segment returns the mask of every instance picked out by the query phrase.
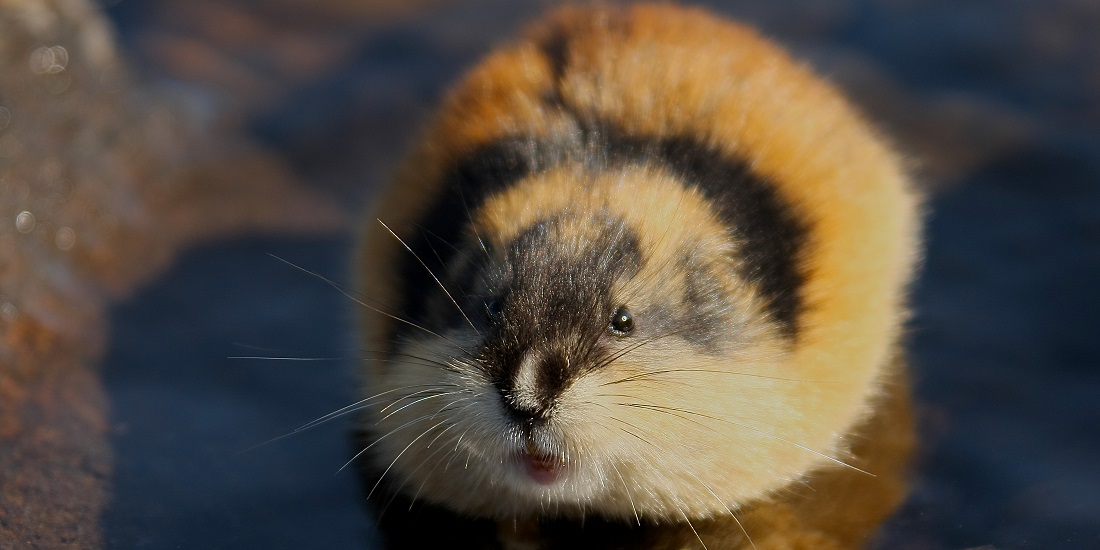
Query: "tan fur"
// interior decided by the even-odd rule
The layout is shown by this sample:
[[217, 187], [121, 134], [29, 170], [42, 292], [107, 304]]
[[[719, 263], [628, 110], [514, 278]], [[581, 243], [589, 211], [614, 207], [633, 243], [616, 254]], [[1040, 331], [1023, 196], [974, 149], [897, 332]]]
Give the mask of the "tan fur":
[[[732, 157], [745, 159], [753, 170], [775, 183], [779, 195], [807, 221], [811, 231], [804, 258], [806, 307], [796, 344], [789, 350], [769, 324], [752, 321], [761, 306], [754, 288], [734, 279], [722, 282], [745, 311], [744, 339], [726, 344], [727, 360], [719, 363], [672, 343], [651, 346], [586, 377], [564, 394], [561, 430], [571, 451], [617, 467], [581, 472], [554, 494], [554, 506], [523, 504], [526, 495], [498, 491], [489, 450], [500, 445], [477, 434], [491, 431], [489, 396], [471, 398], [469, 410], [480, 415], [461, 426], [472, 434], [455, 444], [453, 434], [398, 429], [440, 409], [439, 400], [407, 400], [389, 408], [375, 407], [371, 419], [393, 433], [371, 450], [422, 498], [466, 514], [509, 519], [513, 515], [579, 516], [583, 510], [611, 519], [648, 518], [666, 523], [689, 519], [707, 527], [713, 518], [737, 514], [759, 547], [828, 547], [811, 542], [829, 530], [795, 498], [784, 497], [804, 483], [829, 485], [829, 479], [869, 476], [837, 465], [835, 459], [863, 463], [851, 437], [856, 426], [881, 423], [876, 407], [904, 315], [903, 294], [917, 251], [917, 204], [894, 155], [829, 85], [748, 29], [693, 9], [645, 5], [628, 8], [570, 8], [558, 11], [519, 42], [492, 53], [448, 94], [438, 117], [369, 218], [361, 247], [360, 286], [364, 293], [400, 313], [403, 292], [433, 292], [439, 289], [403, 289], [390, 267], [405, 250], [374, 218], [382, 219], [398, 236], [410, 235], [452, 165], [479, 146], [514, 133], [548, 136], [571, 130], [568, 118], [542, 100], [551, 88], [574, 110], [597, 114], [634, 134], [691, 135]], [[632, 169], [580, 184], [567, 169], [538, 175], [497, 196], [475, 213], [475, 232], [503, 244], [543, 213], [567, 210], [579, 216], [605, 208], [621, 216], [640, 235], [649, 271], [615, 293], [641, 303], [676, 290], [679, 279], [666, 268], [684, 241], [704, 240], [713, 262], [738, 243], [728, 242], [704, 197], [684, 189], [658, 170]], [[467, 376], [424, 365], [392, 366], [378, 361], [367, 368], [370, 393], [434, 382], [474, 385]], [[455, 346], [471, 343], [469, 332], [451, 331], [444, 340], [414, 342], [402, 351], [436, 358], [457, 356]], [[364, 312], [365, 339], [371, 350], [389, 351], [393, 319]], [[434, 438], [488, 460], [433, 475], [432, 464], [450, 454]], [[692, 409], [692, 420], [642, 409], [608, 415], [621, 400]], [[671, 364], [693, 373], [649, 376], [644, 383], [622, 384], [609, 398], [606, 384]], [[554, 40], [566, 44], [569, 66], [558, 81], [544, 45]], [[895, 483], [870, 495], [886, 495], [877, 514], [894, 505], [901, 491]], [[730, 547], [744, 543], [738, 527], [718, 522]], [[873, 524], [836, 540], [860, 541]], [[907, 415], [895, 414], [898, 429], [908, 434]], [[643, 432], [644, 438], [625, 435], [622, 423]], [[579, 221], [575, 233], [582, 239], [586, 228]], [[699, 399], [700, 391], [711, 391], [715, 398]]]

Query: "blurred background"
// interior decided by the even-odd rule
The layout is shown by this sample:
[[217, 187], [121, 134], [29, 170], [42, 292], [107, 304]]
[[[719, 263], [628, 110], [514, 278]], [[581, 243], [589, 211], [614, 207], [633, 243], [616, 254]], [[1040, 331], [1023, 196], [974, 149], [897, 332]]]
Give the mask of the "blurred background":
[[[347, 418], [262, 445], [355, 400], [357, 345], [350, 333], [351, 302], [322, 280], [284, 264], [278, 257], [345, 284], [357, 214], [385, 179], [450, 81], [553, 2], [502, 0], [117, 0], [0, 0], [0, 547], [219, 548], [371, 548], [376, 545], [353, 470], [342, 470], [350, 449]], [[912, 495], [875, 543], [882, 548], [1100, 548], [1100, 224], [1100, 4], [1092, 0], [742, 0], [693, 2], [756, 25], [837, 84], [910, 159], [916, 180], [929, 191], [926, 259], [917, 285], [909, 337], [922, 445], [915, 464]]]

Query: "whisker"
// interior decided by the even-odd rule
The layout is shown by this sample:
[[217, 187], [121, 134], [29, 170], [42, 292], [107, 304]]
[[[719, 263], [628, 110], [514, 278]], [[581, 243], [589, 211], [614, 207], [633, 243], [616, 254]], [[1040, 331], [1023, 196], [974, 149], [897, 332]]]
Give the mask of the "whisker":
[[[449, 392], [439, 393], [428, 396], [406, 404], [394, 410], [387, 414], [378, 421], [379, 422], [383, 421], [403, 410], [409, 407], [430, 399], [443, 396], [459, 394], [469, 390], [462, 389], [464, 390]], [[392, 406], [402, 399], [406, 399], [408, 397], [403, 397], [386, 407]]]
[[[387, 362], [385, 363], [438, 367], [459, 374], [467, 373], [458, 367], [467, 367], [477, 369], [478, 366], [468, 362], [470, 359], [455, 357], [450, 358], [450, 362], [430, 357], [404, 352], [394, 352], [364, 351], [365, 355], [359, 358], [372, 361]], [[371, 354], [380, 355], [382, 358], [375, 358], [370, 356]], [[414, 359], [417, 361], [408, 361], [404, 359]]]
[[[636, 433], [621, 427], [620, 428], [623, 432], [636, 438], [644, 443], [648, 444], [655, 447], [660, 448], [651, 442], [643, 438]], [[616, 417], [608, 417], [613, 420], [617, 421], [633, 428], [640, 431], [640, 428]]]
[[637, 525], [641, 526], [640, 516], [630, 493], [629, 485], [617, 467], [617, 466], [613, 460], [611, 464], [621, 482], [635, 517]]
[[[456, 252], [461, 254], [463, 251], [443, 237], [424, 226], [415, 222], [414, 226], [422, 232], [422, 234], [428, 235], [433, 237], [447, 246]], [[441, 264], [445, 262], [440, 261]]]
[[[439, 390], [444, 388], [431, 385], [424, 385], [428, 388], [400, 396], [378, 411], [379, 414], [385, 413], [389, 409], [401, 401], [421, 394]], [[389, 416], [385, 416], [380, 420], [385, 420]]]
[[696, 538], [703, 548], [703, 550], [708, 550], [707, 546], [706, 546], [698, 532], [692, 524], [688, 516], [678, 504], [674, 504], [688, 526], [690, 530], [694, 533]]
[[[474, 223], [470, 223], [469, 226], [477, 239], [481, 249], [486, 254], [486, 258], [491, 259], [488, 248], [484, 240], [478, 232]], [[459, 193], [459, 197], [463, 205], [468, 220], [473, 221], [473, 216], [463, 190], [461, 186], [457, 187]]]
[[357, 359], [367, 359], [373, 361], [400, 363], [390, 357], [400, 357], [415, 358], [426, 364], [444, 367], [451, 366], [439, 360], [407, 353], [401, 353], [390, 351], [355, 349], [338, 350], [342, 352], [354, 352], [354, 355], [345, 355], [333, 357], [318, 357], [289, 355], [289, 351], [240, 343], [233, 343], [237, 346], [260, 351], [266, 351], [272, 353], [282, 353], [288, 355], [245, 355], [227, 356], [226, 359], [241, 360], [258, 360], [302, 362], [319, 361], [341, 361]]
[[[448, 461], [444, 466], [444, 473], [448, 470], [450, 466], [453, 462], [458, 456], [458, 450], [462, 443], [463, 438], [473, 429], [473, 425], [464, 430], [459, 436], [456, 440], [455, 444], [451, 457]], [[469, 457], [467, 453], [467, 469], [468, 467], [468, 463]]]
[[598, 370], [609, 365], [641, 347], [661, 339], [676, 335], [687, 330], [683, 328], [677, 330], [654, 336], [633, 344], [619, 351], [608, 358], [600, 362], [593, 370]]
[[304, 431], [326, 423], [348, 414], [361, 410], [366, 407], [369, 402], [383, 395], [416, 387], [429, 386], [425, 384], [414, 385], [391, 389], [363, 399], [317, 418], [298, 427], [291, 431], [276, 437], [251, 446], [239, 452], [239, 454], [247, 453], [259, 448], [292, 436]]
[[[409, 480], [405, 479], [396, 489], [392, 491], [390, 497], [378, 513], [378, 518], [383, 517], [390, 507], [400, 494], [401, 488], [402, 490]], [[406, 478], [411, 478], [444, 448], [438, 448], [422, 460], [420, 464]], [[411, 512], [415, 505], [421, 491], [425, 485], [427, 480], [425, 478], [425, 482], [420, 485], [416, 493], [409, 502], [409, 511]], [[440, 431], [428, 447], [455, 426], [455, 424], [450, 424]], [[438, 462], [435, 467], [438, 468]], [[431, 475], [430, 471], [427, 477]], [[434, 472], [435, 468], [431, 471]]]
[[[434, 457], [446, 447], [440, 447], [423, 459], [420, 463], [392, 493], [390, 498], [378, 513], [378, 517], [381, 518], [399, 495], [402, 488], [407, 484], [408, 480], [418, 472]], [[426, 447], [429, 448], [441, 437], [458, 424], [451, 423], [442, 430]], [[429, 476], [425, 476], [425, 481], [419, 487], [416, 493], [410, 501], [410, 506], [409, 510], [411, 511], [417, 500], [421, 491], [426, 483]], [[437, 414], [459, 402], [469, 399], [460, 399], [447, 404], [438, 411]], [[378, 483], [380, 484], [385, 474], [379, 477]], [[438, 462], [432, 471], [438, 468]], [[426, 432], [435, 428], [429, 428]], [[370, 493], [373, 494], [374, 488]]]
[[727, 511], [738, 526], [749, 542], [751, 547], [755, 550], [757, 548], [751, 538], [748, 534], [744, 527], [734, 513], [716, 493], [704, 482], [700, 478], [694, 474], [689, 472], [689, 475], [697, 481], [707, 492], [711, 494], [720, 505]]
[[243, 342], [233, 342], [232, 344], [237, 347], [256, 351], [260, 351], [272, 353], [289, 353], [287, 350], [245, 343]]
[[[456, 365], [432, 358], [405, 353], [387, 352], [364, 352], [358, 359], [388, 363], [437, 367], [460, 374], [465, 372]], [[242, 360], [276, 361], [297, 362], [340, 361], [346, 361], [350, 357], [310, 357], [288, 356], [227, 356], [227, 359]], [[459, 362], [463, 367], [478, 368], [473, 364]], [[371, 357], [371, 354], [377, 355], [381, 357]], [[405, 359], [414, 359], [417, 361], [410, 361]]]
[[[412, 499], [412, 503], [416, 501], [432, 474], [441, 465], [437, 461], [431, 471], [425, 476], [425, 480], [421, 483]], [[428, 456], [412, 473], [414, 474], [418, 471], [433, 458], [441, 452], [446, 450], [449, 446], [445, 445], [439, 447]], [[437, 435], [431, 442], [429, 442], [426, 448], [431, 448], [440, 437], [452, 428], [457, 426], [457, 424], [451, 424]], [[474, 405], [476, 403], [471, 403], [456, 411], [456, 414], [460, 413]], [[449, 404], [449, 406], [459, 402], [456, 401]]]
[[388, 473], [405, 452], [410, 448], [419, 440], [433, 430], [449, 421], [445, 419], [425, 430], [401, 450], [381, 475], [366, 497], [369, 500]]
[[352, 294], [345, 289], [338, 283], [321, 275], [273, 254], [267, 254], [275, 259], [303, 272], [316, 277], [359, 305], [394, 320], [413, 327], [426, 333], [441, 339], [453, 345], [467, 355], [472, 356], [470, 352], [456, 342], [418, 324], [387, 312], [383, 310], [368, 304], [362, 299]]
[[[684, 409], [638, 403], [616, 403], [616, 404], [667, 413], [691, 421], [691, 420], [670, 411], [698, 416], [712, 420], [729, 424], [760, 433], [777, 440], [794, 446], [842, 466], [872, 477], [877, 477], [876, 475], [821, 452], [761, 429], [724, 419]], [[705, 425], [695, 422], [701, 426]]]
[[649, 371], [625, 377], [618, 380], [601, 384], [605, 386], [640, 380], [656, 375], [672, 373], [699, 373], [728, 374], [753, 378], [804, 383], [823, 384], [832, 384], [843, 383], [838, 381], [826, 381], [799, 379], [771, 376], [735, 371], [729, 371], [714, 369], [663, 369], [661, 370]]
[[435, 416], [435, 414], [428, 414], [408, 421], [373, 440], [371, 443], [359, 451], [341, 467], [337, 470], [337, 474], [345, 469], [363, 454], [387, 437], [411, 425], [425, 420], [429, 420]]
[[346, 360], [346, 358], [340, 357], [299, 357], [285, 356], [281, 357], [265, 356], [227, 356], [226, 359], [241, 360], [257, 360], [276, 361], [299, 362], [328, 361], [339, 361]]
[[456, 308], [469, 325], [479, 337], [483, 337], [479, 331], [447, 289], [435, 274], [412, 248], [407, 244], [387, 225], [380, 219], [376, 220], [385, 228], [387, 232], [395, 238], [417, 261], [428, 273]]
[[682, 419], [713, 431], [718, 432], [715, 429], [700, 422], [677, 413], [681, 412], [686, 414], [691, 412], [673, 407], [665, 407], [657, 405], [653, 405], [640, 403], [621, 403], [614, 403], [618, 405], [643, 409], [668, 414]]
[[348, 405], [312, 421], [294, 430], [296, 432], [311, 428], [315, 425], [326, 422], [336, 417], [364, 408], [372, 401], [384, 395], [395, 392], [420, 387], [426, 387], [429, 389], [418, 391], [398, 399], [397, 401], [419, 393], [432, 390], [441, 390], [447, 387], [459, 387], [453, 384], [438, 385], [426, 384], [416, 384], [393, 389], [381, 392], [352, 404]]

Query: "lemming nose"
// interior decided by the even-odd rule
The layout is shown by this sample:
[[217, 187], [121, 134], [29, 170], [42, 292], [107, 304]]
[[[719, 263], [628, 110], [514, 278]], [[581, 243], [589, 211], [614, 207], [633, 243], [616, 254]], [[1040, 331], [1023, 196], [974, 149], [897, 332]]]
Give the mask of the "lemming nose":
[[506, 392], [502, 390], [501, 395], [501, 399], [506, 410], [512, 419], [528, 428], [532, 427], [540, 421], [545, 414], [546, 408], [541, 405], [535, 405], [518, 402]]

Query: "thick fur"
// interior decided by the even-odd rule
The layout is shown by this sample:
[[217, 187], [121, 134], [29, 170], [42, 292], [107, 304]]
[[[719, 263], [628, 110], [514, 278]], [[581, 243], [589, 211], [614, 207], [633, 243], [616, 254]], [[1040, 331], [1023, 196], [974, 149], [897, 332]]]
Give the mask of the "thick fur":
[[[917, 202], [894, 155], [832, 88], [750, 30], [692, 9], [644, 5], [627, 8], [571, 8], [557, 11], [518, 42], [492, 54], [450, 92], [436, 120], [369, 218], [361, 245], [360, 290], [369, 298], [362, 322], [372, 360], [367, 362], [363, 458], [378, 481], [376, 494], [472, 518], [467, 525], [505, 545], [608, 547], [603, 532], [620, 546], [737, 548], [751, 537], [759, 548], [850, 546], [859, 543], [900, 499], [903, 458], [910, 444], [904, 377], [895, 356], [905, 290], [917, 250]], [[633, 317], [629, 332], [607, 321], [624, 311]], [[549, 479], [540, 481], [530, 464], [548, 464]], [[502, 529], [487, 528], [475, 518], [501, 522]], [[604, 526], [575, 531], [581, 520]]]

